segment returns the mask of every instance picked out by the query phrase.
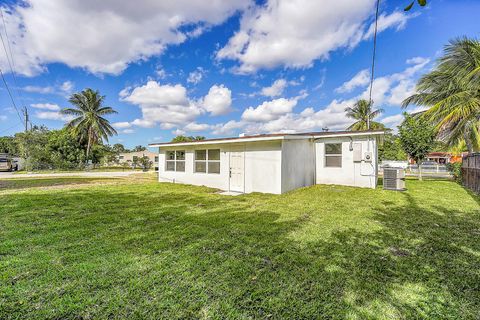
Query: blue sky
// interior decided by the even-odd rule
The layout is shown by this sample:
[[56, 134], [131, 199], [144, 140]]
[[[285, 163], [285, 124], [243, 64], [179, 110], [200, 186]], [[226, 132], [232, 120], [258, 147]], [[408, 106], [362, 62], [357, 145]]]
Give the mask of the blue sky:
[[[6, 29], [10, 43], [16, 77], [15, 82], [5, 53], [0, 46], [0, 64], [18, 106], [27, 105], [33, 124], [60, 129], [67, 120], [58, 113], [59, 108], [68, 107], [68, 95], [88, 87], [99, 90], [106, 98], [106, 104], [117, 110], [119, 114], [108, 117], [120, 133], [110, 139], [110, 143], [120, 142], [128, 146], [169, 140], [177, 134], [198, 135], [213, 137], [272, 132], [315, 131], [327, 127], [333, 130], [345, 129], [350, 123], [342, 111], [367, 93], [372, 46], [371, 28], [374, 12], [375, 0], [273, 1], [250, 2], [245, 0], [213, 1], [140, 1], [120, 3], [116, 1], [92, 1], [32, 0], [20, 3], [13, 1], [0, 2], [6, 24], [0, 24], [4, 42]], [[402, 9], [410, 0], [383, 0], [380, 12], [376, 77], [373, 90], [374, 104], [386, 111], [378, 120], [393, 128], [401, 121], [400, 101], [413, 92], [416, 79], [431, 68], [443, 47], [450, 39], [460, 36], [478, 37], [480, 30], [478, 19], [480, 0], [431, 0], [426, 8], [415, 7], [405, 14]], [[4, 86], [0, 91], [0, 135], [10, 135], [23, 129]]]

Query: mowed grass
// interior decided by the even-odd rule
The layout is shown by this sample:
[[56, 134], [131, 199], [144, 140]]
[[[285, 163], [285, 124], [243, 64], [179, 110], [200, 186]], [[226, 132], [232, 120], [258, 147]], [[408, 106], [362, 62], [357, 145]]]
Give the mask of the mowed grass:
[[17, 178], [13, 178], [0, 180], [0, 191], [7, 189], [13, 189], [17, 190], [38, 187], [49, 187], [57, 186], [64, 187], [70, 185], [75, 185], [95, 183], [104, 182], [112, 182], [114, 179], [102, 178], [74, 177], [62, 177], [48, 178], [42, 177], [36, 178], [25, 178], [21, 179]]
[[480, 200], [452, 181], [407, 181], [408, 192], [398, 192], [318, 185], [281, 195], [252, 194], [233, 197], [222, 196], [207, 188], [126, 179], [107, 184], [91, 183], [63, 189], [58, 187], [0, 191], [0, 319], [143, 318], [258, 319], [332, 319], [480, 319]]

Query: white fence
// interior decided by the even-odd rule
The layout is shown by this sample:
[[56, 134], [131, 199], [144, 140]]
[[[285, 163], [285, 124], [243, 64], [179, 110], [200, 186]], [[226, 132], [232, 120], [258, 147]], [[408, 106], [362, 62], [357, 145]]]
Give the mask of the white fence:
[[[445, 164], [422, 164], [420, 169], [422, 176], [427, 177], [444, 177], [449, 178], [453, 176]], [[411, 176], [419, 176], [420, 171], [419, 169], [419, 165], [415, 164], [410, 164], [406, 161], [382, 161], [379, 167], [379, 174], [383, 174], [383, 167], [387, 166], [392, 167], [400, 167], [405, 169], [406, 175]]]

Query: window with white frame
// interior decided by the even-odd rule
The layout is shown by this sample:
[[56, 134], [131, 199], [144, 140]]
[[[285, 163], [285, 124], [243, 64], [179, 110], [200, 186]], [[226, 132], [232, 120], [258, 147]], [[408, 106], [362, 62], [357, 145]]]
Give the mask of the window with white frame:
[[166, 151], [166, 164], [165, 169], [166, 171], [170, 171], [185, 172], [185, 151], [183, 150], [175, 150], [173, 151]]
[[194, 172], [198, 173], [202, 173], [219, 174], [220, 172], [220, 149], [210, 149], [206, 150], [195, 150]]
[[340, 143], [326, 143], [325, 146], [325, 167], [342, 167], [342, 144]]

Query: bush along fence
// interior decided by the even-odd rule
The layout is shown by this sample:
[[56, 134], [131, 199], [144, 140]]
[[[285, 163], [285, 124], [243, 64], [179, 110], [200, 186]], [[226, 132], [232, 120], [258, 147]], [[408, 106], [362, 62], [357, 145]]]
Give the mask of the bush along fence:
[[467, 155], [463, 158], [462, 167], [462, 177], [463, 185], [474, 192], [480, 195], [480, 153], [476, 153]]

